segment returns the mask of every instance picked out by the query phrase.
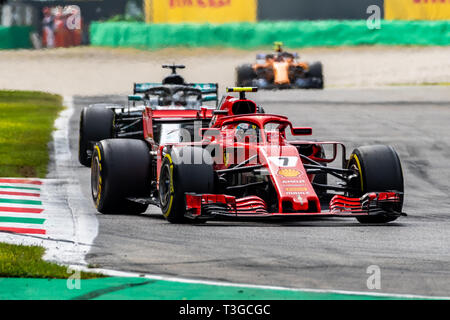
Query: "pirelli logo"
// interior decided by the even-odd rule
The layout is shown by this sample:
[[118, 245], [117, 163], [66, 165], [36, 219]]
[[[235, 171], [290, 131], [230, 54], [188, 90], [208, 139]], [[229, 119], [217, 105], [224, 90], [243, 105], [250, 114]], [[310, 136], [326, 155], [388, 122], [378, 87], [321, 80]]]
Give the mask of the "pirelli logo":
[[257, 22], [257, 16], [258, 0], [144, 0], [144, 6], [146, 14], [146, 22], [151, 23], [180, 23], [184, 22], [207, 23], [253, 22]]

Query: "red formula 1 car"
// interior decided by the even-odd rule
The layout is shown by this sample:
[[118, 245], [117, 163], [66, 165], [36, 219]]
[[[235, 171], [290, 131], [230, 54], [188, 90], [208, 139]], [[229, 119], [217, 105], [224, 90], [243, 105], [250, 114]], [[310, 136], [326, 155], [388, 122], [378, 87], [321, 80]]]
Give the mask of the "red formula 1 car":
[[[99, 212], [143, 212], [149, 204], [157, 204], [168, 221], [175, 223], [213, 219], [240, 218], [298, 218], [307, 216], [324, 217], [353, 217], [364, 223], [384, 223], [392, 221], [402, 215], [403, 197], [403, 175], [399, 157], [392, 147], [379, 145], [356, 148], [347, 160], [345, 147], [342, 143], [330, 141], [320, 142], [305, 140], [288, 141], [288, 135], [297, 136], [311, 135], [311, 128], [293, 127], [290, 121], [284, 116], [260, 113], [257, 104], [245, 97], [245, 92], [256, 91], [256, 88], [228, 88], [228, 92], [240, 92], [240, 97], [225, 96], [213, 114], [199, 113], [190, 115], [180, 113], [175, 117], [204, 119], [212, 116], [210, 128], [198, 128], [200, 137], [194, 142], [184, 141], [155, 146], [152, 137], [152, 109], [144, 111], [144, 132], [147, 141], [129, 140], [103, 140], [94, 148], [92, 175], [92, 194]], [[340, 182], [335, 184], [327, 183], [333, 179]], [[180, 131], [180, 137], [189, 135]], [[331, 166], [336, 162], [341, 164], [337, 167]], [[339, 148], [342, 158], [338, 160]], [[173, 116], [166, 113], [165, 118]], [[327, 148], [332, 151], [327, 155]]]

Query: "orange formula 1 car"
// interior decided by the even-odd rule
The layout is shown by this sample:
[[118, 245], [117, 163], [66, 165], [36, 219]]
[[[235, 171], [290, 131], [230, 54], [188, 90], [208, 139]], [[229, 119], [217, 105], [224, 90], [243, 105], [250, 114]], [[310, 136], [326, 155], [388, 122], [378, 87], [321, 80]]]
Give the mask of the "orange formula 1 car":
[[275, 43], [275, 54], [258, 54], [256, 64], [247, 64], [237, 67], [236, 72], [236, 86], [254, 86], [263, 89], [287, 89], [291, 88], [314, 89], [323, 89], [324, 85], [323, 70], [322, 62], [317, 62], [310, 64], [298, 61], [299, 57], [297, 53], [291, 53], [283, 51], [282, 47], [282, 43]]

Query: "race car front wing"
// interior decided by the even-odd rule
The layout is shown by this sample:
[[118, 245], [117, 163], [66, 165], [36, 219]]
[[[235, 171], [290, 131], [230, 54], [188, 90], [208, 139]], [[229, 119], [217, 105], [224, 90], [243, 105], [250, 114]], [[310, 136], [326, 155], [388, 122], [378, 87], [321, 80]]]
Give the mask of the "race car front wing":
[[186, 194], [186, 217], [193, 219], [235, 218], [258, 218], [281, 217], [290, 218], [311, 216], [330, 217], [352, 217], [378, 215], [399, 216], [406, 216], [406, 214], [397, 210], [398, 205], [401, 201], [402, 194], [397, 192], [374, 192], [366, 194], [359, 198], [353, 198], [340, 195], [336, 195], [330, 200], [329, 210], [320, 212], [269, 212], [266, 204], [263, 199], [257, 196], [252, 196], [241, 198], [220, 194]]

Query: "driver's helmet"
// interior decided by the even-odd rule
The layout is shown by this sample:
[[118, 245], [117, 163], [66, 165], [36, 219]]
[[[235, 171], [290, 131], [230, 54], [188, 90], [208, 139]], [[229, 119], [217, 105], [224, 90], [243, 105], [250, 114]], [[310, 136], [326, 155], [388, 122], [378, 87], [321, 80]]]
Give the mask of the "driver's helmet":
[[286, 61], [290, 61], [292, 62], [295, 58], [293, 54], [287, 52], [283, 52], [281, 55], [281, 57], [284, 58], [282, 59]]
[[186, 95], [184, 91], [180, 90], [173, 94], [172, 99], [175, 106], [186, 106]]
[[235, 135], [236, 141], [241, 142], [245, 142], [245, 137], [248, 137], [248, 141], [251, 142], [256, 142], [258, 141], [258, 137], [259, 131], [257, 126], [253, 124], [249, 123], [241, 123], [236, 126]]
[[169, 95], [165, 94], [158, 96], [158, 102], [159, 106], [170, 106], [172, 103], [172, 97]]
[[193, 108], [197, 108], [201, 107], [202, 101], [202, 96], [200, 91], [190, 90], [186, 90], [180, 89], [182, 90], [177, 90], [172, 96], [173, 104], [176, 106], [180, 106], [195, 109]]
[[186, 106], [189, 108], [200, 108], [202, 104], [202, 96], [200, 95], [188, 95], [186, 98]]

